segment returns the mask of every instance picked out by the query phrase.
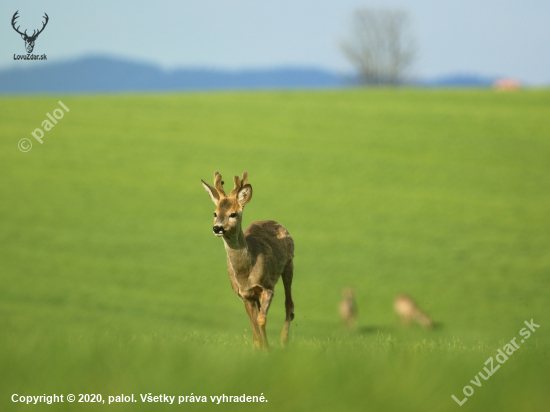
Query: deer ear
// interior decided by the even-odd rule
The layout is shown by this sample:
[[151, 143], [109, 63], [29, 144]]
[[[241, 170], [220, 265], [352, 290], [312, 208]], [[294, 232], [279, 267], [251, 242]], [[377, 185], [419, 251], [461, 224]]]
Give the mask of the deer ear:
[[216, 189], [212, 187], [202, 180], [201, 181], [203, 186], [209, 195], [211, 199], [214, 203], [216, 206], [219, 199], [219, 195]]
[[249, 184], [247, 184], [243, 187], [242, 187], [238, 193], [237, 198], [238, 203], [243, 207], [251, 200], [252, 194], [252, 186]]

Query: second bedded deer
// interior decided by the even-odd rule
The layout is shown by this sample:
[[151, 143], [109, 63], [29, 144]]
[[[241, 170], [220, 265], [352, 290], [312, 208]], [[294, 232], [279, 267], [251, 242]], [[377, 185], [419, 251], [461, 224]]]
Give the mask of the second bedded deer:
[[397, 315], [400, 317], [402, 324], [409, 326], [414, 322], [416, 322], [426, 329], [430, 329], [433, 325], [430, 316], [423, 312], [412, 298], [405, 294], [402, 294], [397, 296], [394, 302], [394, 309]]

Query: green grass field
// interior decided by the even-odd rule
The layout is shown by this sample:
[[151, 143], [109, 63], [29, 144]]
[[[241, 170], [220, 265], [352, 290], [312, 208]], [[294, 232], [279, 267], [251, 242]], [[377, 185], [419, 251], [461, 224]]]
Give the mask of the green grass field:
[[[488, 90], [382, 90], [20, 97], [0, 97], [0, 411], [53, 410], [128, 411], [185, 408], [189, 410], [358, 411], [543, 411], [550, 403], [550, 91], [495, 92]], [[244, 214], [244, 226], [256, 220], [275, 219], [287, 227], [296, 244], [293, 291], [296, 308], [289, 350], [280, 349], [278, 339], [284, 320], [283, 286], [278, 284], [267, 324], [272, 350], [268, 353], [253, 352], [249, 321], [242, 304], [230, 287], [222, 241], [211, 234], [213, 205], [199, 181], [211, 182], [216, 169], [228, 180], [247, 169], [255, 193]], [[399, 292], [408, 292], [435, 319], [436, 329], [401, 328], [393, 313], [392, 300]], [[541, 325], [481, 388], [471, 383], [486, 361], [518, 334], [528, 319]], [[54, 394], [101, 394], [106, 403], [26, 404], [11, 402], [12, 395]], [[357, 332], [344, 332], [336, 309], [343, 287], [355, 287], [359, 312]], [[206, 396], [210, 402], [175, 405], [141, 403], [140, 394], [157, 394]], [[70, 110], [39, 144], [30, 134], [57, 106], [60, 99]], [[268, 403], [211, 403], [210, 395], [265, 395]], [[107, 405], [108, 396], [133, 394], [138, 402]], [[466, 384], [476, 391], [461, 408], [450, 396], [463, 399]], [[31, 138], [33, 150], [24, 154], [16, 148], [19, 139]]]

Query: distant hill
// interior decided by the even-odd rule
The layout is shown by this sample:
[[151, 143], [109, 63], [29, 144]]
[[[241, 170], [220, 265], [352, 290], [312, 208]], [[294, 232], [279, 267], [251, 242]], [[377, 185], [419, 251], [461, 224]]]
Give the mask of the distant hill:
[[[0, 93], [15, 93], [104, 92], [146, 91], [192, 90], [252, 89], [263, 88], [317, 88], [350, 86], [353, 82], [353, 76], [342, 76], [326, 70], [314, 68], [293, 68], [253, 69], [237, 71], [206, 69], [180, 69], [166, 71], [152, 64], [146, 64], [105, 57], [89, 57], [76, 60], [56, 63], [46, 62], [35, 62], [35, 67], [15, 68], [0, 70]], [[415, 82], [414, 86], [427, 87], [490, 87], [495, 78], [482, 77], [473, 75], [455, 75]]]
[[68, 62], [41, 64], [37, 62], [36, 67], [19, 69], [15, 68], [0, 71], [0, 93], [74, 92], [91, 92], [175, 90], [232, 89], [263, 88], [293, 88], [334, 87], [343, 85], [343, 80], [336, 74], [319, 69], [297, 68], [262, 69], [237, 71], [202, 69], [179, 69], [171, 71], [165, 71], [152, 64], [137, 63], [102, 57], [90, 57]]
[[476, 75], [468, 74], [458, 74], [454, 75], [450, 75], [436, 78], [419, 82], [419, 86], [438, 87], [490, 87], [497, 78], [498, 77], [485, 77]]

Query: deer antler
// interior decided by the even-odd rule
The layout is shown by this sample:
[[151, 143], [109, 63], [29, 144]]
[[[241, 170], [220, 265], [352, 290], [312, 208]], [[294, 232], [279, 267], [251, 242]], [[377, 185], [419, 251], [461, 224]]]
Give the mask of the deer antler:
[[245, 171], [242, 176], [242, 181], [238, 176], [234, 176], [234, 187], [232, 191], [230, 192], [229, 197], [237, 196], [238, 192], [246, 185], [248, 177], [248, 173]]
[[24, 33], [20, 32], [19, 29], [20, 26], [19, 26], [16, 28], [15, 26], [16, 20], [19, 16], [18, 15], [18, 11], [16, 11], [13, 16], [12, 19], [12, 26], [14, 30], [18, 33], [23, 36], [28, 37], [26, 33], [26, 29]]
[[227, 196], [223, 188], [224, 181], [223, 183], [222, 178], [222, 176], [216, 171], [214, 175], [214, 181], [215, 187], [220, 196], [220, 198], [224, 197], [228, 197]]
[[43, 31], [47, 24], [49, 20], [47, 13], [43, 13], [46, 15], [42, 17], [46, 18], [45, 19], [45, 23], [44, 21], [43, 26], [35, 35], [36, 30], [33, 30], [33, 35], [29, 38], [34, 39]]

